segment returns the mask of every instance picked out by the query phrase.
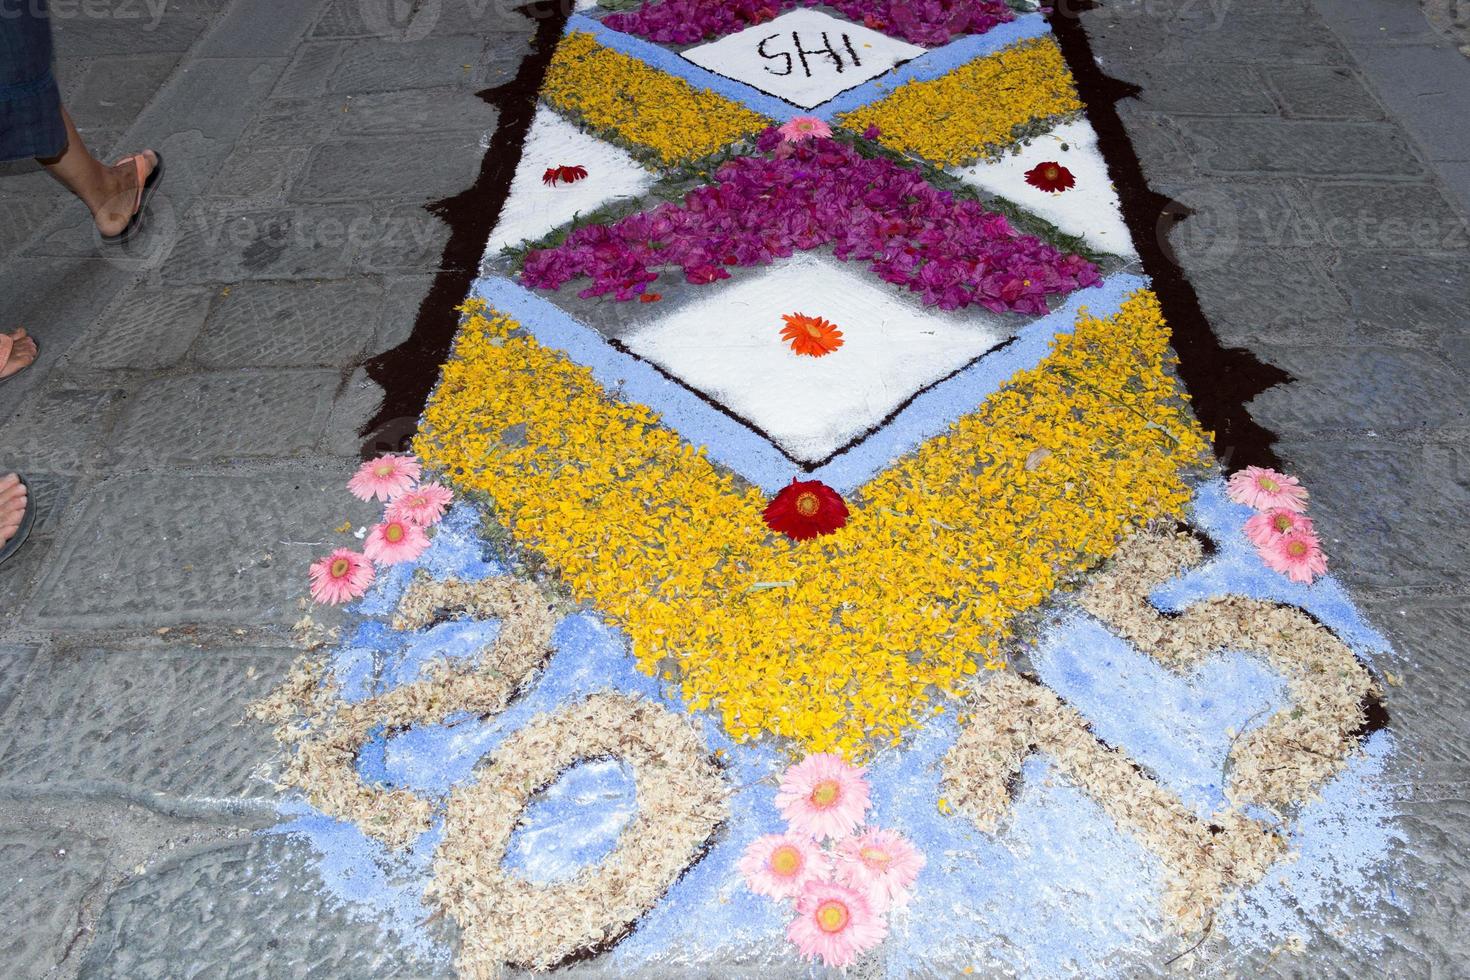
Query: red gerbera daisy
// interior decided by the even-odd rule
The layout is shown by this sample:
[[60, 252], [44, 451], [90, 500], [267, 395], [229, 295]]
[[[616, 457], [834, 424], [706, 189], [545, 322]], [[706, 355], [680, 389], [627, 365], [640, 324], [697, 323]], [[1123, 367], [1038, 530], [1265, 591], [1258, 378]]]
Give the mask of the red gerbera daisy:
[[588, 173], [585, 167], [578, 165], [564, 165], [548, 168], [543, 174], [543, 183], [552, 187], [559, 182], [569, 184], [587, 177]]
[[768, 527], [785, 535], [793, 540], [800, 541], [831, 533], [844, 526], [848, 516], [847, 506], [838, 493], [820, 481], [800, 481], [793, 479], [792, 483], [783, 489], [770, 501], [762, 516]]
[[1025, 173], [1027, 183], [1043, 191], [1053, 193], [1065, 191], [1075, 185], [1075, 177], [1069, 169], [1055, 161], [1045, 161]]

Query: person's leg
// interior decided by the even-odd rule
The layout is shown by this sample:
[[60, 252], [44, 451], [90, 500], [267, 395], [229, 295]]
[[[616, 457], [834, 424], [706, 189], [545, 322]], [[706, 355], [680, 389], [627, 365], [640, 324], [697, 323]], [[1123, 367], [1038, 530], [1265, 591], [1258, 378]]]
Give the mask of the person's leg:
[[9, 542], [19, 528], [26, 510], [27, 496], [26, 488], [20, 481], [16, 474], [12, 473], [0, 479], [0, 547]]
[[[39, 159], [49, 172], [82, 200], [91, 212], [100, 234], [109, 236], [118, 234], [126, 227], [134, 212], [139, 182], [137, 169], [131, 161], [109, 166], [102, 163], [91, 155], [64, 106], [61, 110], [67, 136], [67, 144], [60, 156]], [[151, 150], [142, 152], [149, 163], [145, 169], [149, 173], [157, 164], [157, 157]]]

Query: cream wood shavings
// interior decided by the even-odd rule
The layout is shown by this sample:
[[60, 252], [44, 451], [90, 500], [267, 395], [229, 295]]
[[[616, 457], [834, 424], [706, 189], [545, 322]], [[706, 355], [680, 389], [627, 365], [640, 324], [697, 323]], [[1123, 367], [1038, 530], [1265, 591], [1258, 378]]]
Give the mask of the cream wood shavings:
[[1300, 609], [1234, 595], [1204, 599], [1177, 615], [1163, 615], [1147, 599], [1152, 590], [1202, 560], [1202, 547], [1192, 535], [1147, 533], [1134, 536], [1121, 547], [1111, 564], [1079, 593], [1081, 607], [1172, 671], [1188, 672], [1217, 651], [1259, 652], [1285, 678], [1294, 705], [1236, 740], [1230, 756], [1227, 795], [1233, 804], [1255, 803], [1276, 809], [1309, 801], [1323, 782], [1341, 770], [1357, 745], [1356, 734], [1365, 722], [1365, 700], [1382, 694], [1366, 669], [1343, 642]]
[[[508, 738], [480, 770], [477, 783], [456, 788], [449, 799], [442, 840], [434, 860], [435, 879], [428, 889], [463, 930], [458, 972], [476, 978], [497, 976], [504, 963], [546, 970], [578, 954], [595, 952], [618, 940], [700, 855], [727, 813], [727, 788], [719, 770], [688, 721], [656, 704], [622, 694], [600, 693], [551, 714], [541, 714]], [[638, 813], [624, 828], [612, 852], [599, 865], [582, 868], [572, 879], [537, 885], [508, 871], [502, 863], [513, 834], [530, 799], [577, 761], [618, 758], [631, 768], [638, 802]]]
[[1164, 910], [1184, 931], [1206, 927], [1224, 895], [1258, 881], [1285, 850], [1285, 841], [1233, 808], [1204, 822], [1120, 751], [1100, 743], [1079, 713], [1047, 688], [1010, 672], [994, 673], [976, 687], [966, 726], [943, 761], [942, 779], [947, 798], [983, 831], [994, 834], [1011, 801], [1011, 786], [1031, 752], [1046, 752], [1063, 773], [1100, 804], [1109, 817], [1159, 858], [1166, 871]]
[[424, 627], [441, 614], [464, 612], [478, 619], [500, 619], [501, 628], [493, 645], [469, 660], [435, 661], [426, 668], [422, 679], [357, 703], [341, 702], [321, 668], [296, 670], [270, 705], [278, 712], [286, 704], [312, 705], [304, 726], [283, 725], [277, 736], [297, 747], [283, 774], [283, 783], [301, 789], [312, 804], [331, 816], [354, 822], [364, 832], [394, 847], [404, 846], [429, 827], [433, 804], [406, 790], [392, 790], [364, 783], [356, 769], [357, 752], [380, 726], [391, 733], [419, 724], [437, 724], [459, 711], [488, 716], [500, 712], [529, 681], [550, 655], [554, 619], [543, 596], [530, 584], [503, 577], [472, 582], [418, 580], [405, 592], [393, 628], [407, 630]]

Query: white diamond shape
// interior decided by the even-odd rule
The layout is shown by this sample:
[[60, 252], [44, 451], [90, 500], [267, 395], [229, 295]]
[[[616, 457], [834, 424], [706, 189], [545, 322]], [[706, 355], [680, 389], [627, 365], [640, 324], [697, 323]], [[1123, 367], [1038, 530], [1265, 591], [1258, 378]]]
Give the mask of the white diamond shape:
[[708, 70], [739, 81], [801, 107], [810, 109], [925, 52], [922, 48], [815, 10], [799, 9], [712, 42], [681, 52], [685, 59]]
[[[748, 280], [716, 287], [712, 293], [624, 336], [621, 342], [635, 354], [655, 364], [754, 427], [790, 457], [805, 464], [818, 464], [880, 425], [913, 396], [994, 348], [1014, 333], [997, 317], [973, 310], [952, 313], [920, 307], [846, 269], [837, 260], [804, 254]], [[798, 312], [831, 320], [843, 333], [843, 347], [819, 358], [795, 354], [781, 337], [782, 315]]]
[[[1047, 133], [1031, 138], [1028, 143], [994, 161], [981, 161], [969, 167], [951, 168], [949, 172], [964, 182], [1008, 200], [1055, 224], [1062, 232], [1082, 237], [1094, 248], [1122, 256], [1136, 255], [1130, 234], [1122, 217], [1118, 196], [1112, 184], [1093, 129], [1085, 119], [1062, 124]], [[1060, 162], [1074, 174], [1076, 186], [1063, 192], [1045, 192], [1026, 183], [1025, 172], [1046, 161]]]
[[[538, 106], [509, 194], [487, 246], [487, 257], [493, 259], [500, 249], [543, 236], [578, 215], [590, 212], [616, 199], [642, 196], [653, 183], [653, 175], [638, 165], [627, 152], [580, 130], [546, 106]], [[546, 185], [542, 179], [545, 169], [564, 165], [585, 167], [589, 177], [572, 184]]]

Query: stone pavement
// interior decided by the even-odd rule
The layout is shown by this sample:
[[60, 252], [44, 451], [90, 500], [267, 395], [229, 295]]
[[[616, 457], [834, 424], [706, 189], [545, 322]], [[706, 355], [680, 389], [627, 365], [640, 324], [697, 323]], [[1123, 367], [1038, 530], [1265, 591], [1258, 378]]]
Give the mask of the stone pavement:
[[[438, 268], [448, 229], [423, 206], [473, 182], [497, 115], [476, 93], [515, 74], [535, 24], [489, 0], [419, 1], [401, 23], [387, 0], [126, 0], [81, 4], [52, 0], [65, 97], [97, 150], [161, 149], [171, 168], [149, 237], [124, 253], [95, 246], [80, 208], [31, 167], [6, 164], [0, 184], [0, 326], [26, 325], [43, 345], [38, 365], [0, 386], [0, 464], [27, 472], [43, 508], [33, 539], [0, 572], [0, 859], [9, 887], [0, 902], [0, 956], [15, 976], [403, 976], [443, 970], [379, 939], [376, 927], [325, 905], [297, 843], [249, 833], [275, 821], [262, 771], [275, 750], [264, 727], [240, 721], [243, 706], [275, 685], [295, 653], [289, 628], [326, 529], [368, 516], [340, 491], [377, 398], [360, 365], [404, 338]], [[1403, 892], [1415, 907], [1395, 928], [1383, 969], [1400, 975], [1454, 974], [1470, 955], [1455, 923], [1470, 907], [1470, 867], [1459, 841], [1470, 831], [1470, 685], [1453, 668], [1470, 624], [1462, 527], [1470, 520], [1466, 304], [1470, 270], [1470, 61], [1411, 4], [1381, 0], [1134, 0], [1080, 13], [1106, 71], [1143, 89], [1118, 106], [1154, 186], [1195, 211], [1168, 238], [1219, 334], [1296, 376], [1250, 406], [1307, 486], [1336, 571], [1408, 659], [1389, 705], [1410, 766]]]

